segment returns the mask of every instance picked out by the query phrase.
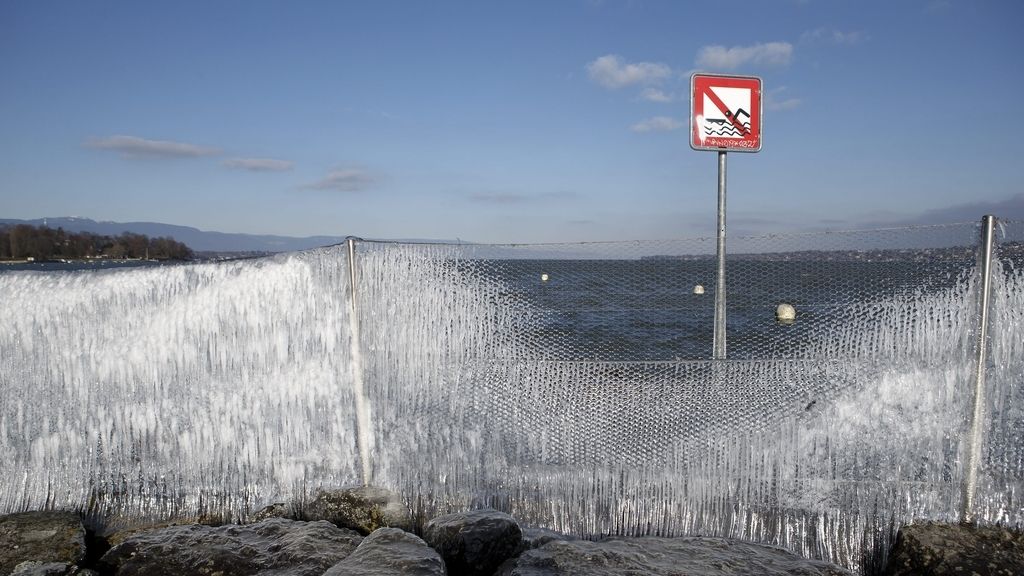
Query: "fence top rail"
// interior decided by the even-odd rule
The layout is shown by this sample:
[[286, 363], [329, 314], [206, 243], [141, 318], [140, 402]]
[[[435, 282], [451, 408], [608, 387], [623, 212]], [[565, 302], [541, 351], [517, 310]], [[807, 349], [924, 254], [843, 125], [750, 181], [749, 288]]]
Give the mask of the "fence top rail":
[[[604, 246], [610, 245], [671, 243], [678, 242], [713, 243], [717, 241], [716, 236], [694, 236], [686, 237], [609, 240], [548, 242], [477, 242], [457, 240], [418, 240], [380, 239], [349, 237], [360, 243], [375, 244], [410, 245], [469, 248], [476, 247], [514, 248], [535, 247]], [[872, 234], [888, 234], [914, 232], [925, 233], [960, 228], [976, 229], [979, 225], [980, 220], [936, 224], [844, 229], [797, 232], [777, 232], [752, 235], [738, 235], [729, 237], [730, 241], [745, 242], [764, 240], [774, 241], [792, 239]], [[1012, 224], [1018, 222], [1013, 220], [1000, 220], [1000, 223]]]

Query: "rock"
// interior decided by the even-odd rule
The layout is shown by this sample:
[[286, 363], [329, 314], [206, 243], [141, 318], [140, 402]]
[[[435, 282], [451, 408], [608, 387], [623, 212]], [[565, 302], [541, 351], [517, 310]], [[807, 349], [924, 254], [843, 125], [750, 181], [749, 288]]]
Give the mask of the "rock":
[[309, 520], [326, 520], [338, 526], [355, 530], [365, 535], [369, 534], [381, 527], [393, 527], [408, 530], [412, 530], [412, 518], [409, 509], [401, 498], [396, 494], [383, 488], [368, 486], [362, 486], [335, 490], [320, 490], [307, 507], [303, 518]]
[[516, 553], [510, 558], [500, 565], [497, 571], [498, 574], [505, 574], [513, 568], [518, 557], [525, 551], [541, 547], [552, 541], [572, 541], [577, 540], [577, 538], [552, 531], [547, 529], [526, 527], [521, 529], [522, 535], [520, 545]]
[[35, 561], [27, 561], [18, 564], [10, 574], [10, 576], [67, 576], [73, 574], [76, 568], [75, 565], [62, 562], [52, 562], [46, 563]]
[[522, 541], [522, 532], [517, 522], [510, 515], [491, 509], [483, 509], [470, 512], [451, 514], [432, 519], [424, 528], [424, 540], [441, 555], [450, 573], [469, 576], [476, 575], [490, 576], [500, 565], [519, 551]]
[[86, 553], [85, 530], [78, 515], [70, 512], [48, 511], [44, 512], [29, 512], [0, 516], [0, 574], [11, 574], [20, 563], [33, 562], [41, 565], [64, 564], [73, 567], [84, 559]]
[[52, 562], [48, 563], [33, 561], [26, 561], [17, 565], [10, 576], [99, 576], [98, 573], [90, 569], [86, 569], [80, 568], [75, 565], [61, 562]]
[[824, 562], [804, 559], [784, 549], [728, 539], [695, 537], [677, 538], [644, 537], [628, 539], [611, 538], [597, 542], [583, 541], [552, 541], [539, 548], [527, 551], [517, 559], [504, 565], [498, 576], [546, 576], [586, 574], [590, 576], [616, 576], [624, 574], [642, 574], [652, 576], [664, 576], [684, 574], [688, 576], [776, 576], [789, 575], [812, 576], [853, 576], [852, 572]]
[[127, 523], [120, 523], [116, 528], [107, 530], [100, 535], [105, 542], [111, 547], [116, 546], [133, 537], [139, 534], [161, 530], [173, 527], [179, 527], [205, 524], [195, 521], [196, 518], [188, 519], [164, 521], [142, 521]]
[[522, 543], [520, 549], [523, 551], [538, 548], [552, 541], [569, 541], [576, 540], [577, 538], [555, 532], [550, 530], [538, 528], [522, 528]]
[[281, 502], [277, 502], [266, 506], [253, 514], [252, 521], [257, 522], [271, 518], [282, 518], [296, 520], [301, 518], [295, 509], [293, 505]]
[[175, 526], [134, 534], [107, 552], [101, 559], [102, 563], [115, 569], [118, 576], [178, 576], [227, 574], [238, 576], [272, 573], [293, 576], [318, 576], [354, 551], [362, 539], [355, 531], [337, 527], [327, 521], [303, 522], [277, 518], [271, 518], [255, 524], [213, 527], [201, 525]]
[[890, 554], [886, 574], [891, 576], [928, 575], [939, 576], [949, 574], [964, 576], [975, 574], [997, 576], [1024, 575], [1024, 533], [994, 526], [961, 525], [933, 523], [929, 522], [901, 527], [898, 533], [896, 543]]
[[372, 533], [363, 540], [353, 553], [326, 572], [323, 576], [387, 576], [398, 574], [409, 576], [443, 576], [447, 574], [444, 562], [438, 553], [421, 539], [414, 535], [396, 528], [380, 528]]

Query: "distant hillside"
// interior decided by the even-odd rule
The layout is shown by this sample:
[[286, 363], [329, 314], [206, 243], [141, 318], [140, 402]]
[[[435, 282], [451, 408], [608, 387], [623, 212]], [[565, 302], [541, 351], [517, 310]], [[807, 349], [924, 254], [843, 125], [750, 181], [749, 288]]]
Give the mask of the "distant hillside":
[[213, 232], [204, 231], [190, 227], [148, 222], [99, 222], [86, 218], [64, 217], [27, 220], [5, 219], [0, 218], [0, 225], [7, 224], [13, 225], [24, 224], [39, 226], [45, 225], [51, 228], [61, 228], [69, 232], [89, 232], [102, 235], [117, 236], [125, 232], [140, 234], [150, 237], [170, 237], [197, 252], [283, 252], [301, 250], [343, 242], [345, 238], [341, 236], [314, 236], [301, 238], [284, 236]]

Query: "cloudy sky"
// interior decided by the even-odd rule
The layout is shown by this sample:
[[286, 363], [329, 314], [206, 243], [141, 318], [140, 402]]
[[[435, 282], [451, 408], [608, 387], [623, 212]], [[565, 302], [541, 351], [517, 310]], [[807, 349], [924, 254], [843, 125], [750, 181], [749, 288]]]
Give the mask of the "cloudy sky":
[[695, 71], [761, 76], [765, 92], [763, 151], [728, 156], [730, 234], [840, 229], [979, 219], [985, 212], [1024, 219], [1022, 94], [1024, 90], [1024, 2], [971, 0], [701, 2], [638, 0], [271, 2], [55, 2], [0, 1], [0, 218], [79, 216], [100, 220], [165, 222], [227, 232], [527, 242], [692, 237], [714, 233], [717, 154], [689, 149], [690, 75]]

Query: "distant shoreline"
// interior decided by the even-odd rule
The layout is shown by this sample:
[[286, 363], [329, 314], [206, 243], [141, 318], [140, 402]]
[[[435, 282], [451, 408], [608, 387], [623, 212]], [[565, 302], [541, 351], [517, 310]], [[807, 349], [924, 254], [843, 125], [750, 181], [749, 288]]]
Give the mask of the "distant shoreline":
[[212, 262], [230, 260], [247, 259], [270, 256], [273, 252], [196, 252], [191, 259], [159, 258], [64, 258], [30, 260], [26, 259], [0, 259], [0, 270], [4, 266], [46, 266], [63, 265], [81, 267], [96, 265], [101, 266], [119, 265], [124, 266], [154, 264], [178, 264]]
[[54, 259], [38, 260], [16, 259], [0, 259], [0, 265], [9, 264], [9, 265], [28, 264], [78, 264], [132, 262], [188, 262], [193, 260], [159, 259], [131, 258], [96, 258], [94, 259]]

